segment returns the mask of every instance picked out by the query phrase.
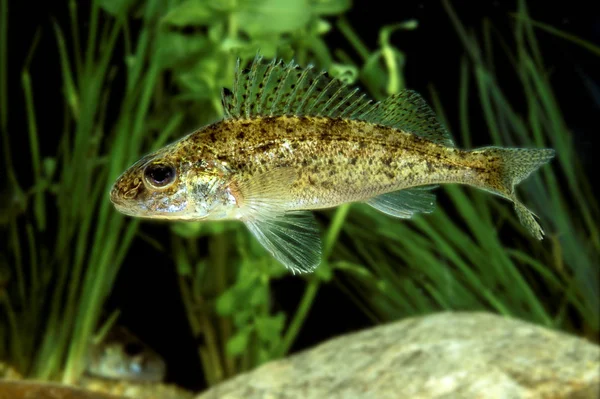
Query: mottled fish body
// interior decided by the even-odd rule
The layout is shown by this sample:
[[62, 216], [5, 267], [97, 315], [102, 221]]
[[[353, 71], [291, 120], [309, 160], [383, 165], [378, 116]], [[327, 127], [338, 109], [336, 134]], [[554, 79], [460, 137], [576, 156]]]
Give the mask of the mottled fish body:
[[225, 117], [138, 161], [116, 181], [110, 197], [121, 212], [134, 216], [179, 220], [211, 220], [234, 219], [243, 221], [260, 242], [280, 261], [293, 271], [310, 271], [320, 263], [320, 243], [318, 227], [309, 210], [334, 207], [347, 202], [364, 202], [392, 216], [407, 218], [418, 212], [432, 212], [435, 198], [430, 189], [433, 185], [455, 183], [475, 186], [511, 200], [522, 223], [537, 238], [541, 240], [543, 233], [533, 214], [515, 198], [514, 186], [553, 157], [555, 151], [548, 149], [509, 149], [490, 147], [473, 150], [457, 150], [445, 128], [438, 122], [434, 113], [417, 93], [407, 89], [381, 102], [371, 102], [341, 82], [322, 73], [275, 61], [264, 65], [258, 56], [249, 71], [237, 70], [233, 91], [223, 91]]

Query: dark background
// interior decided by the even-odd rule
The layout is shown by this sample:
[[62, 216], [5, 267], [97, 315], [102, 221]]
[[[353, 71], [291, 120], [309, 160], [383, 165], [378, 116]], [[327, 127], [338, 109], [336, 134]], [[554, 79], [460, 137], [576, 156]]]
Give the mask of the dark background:
[[[148, 244], [138, 240], [130, 252], [131, 256], [125, 262], [107, 306], [110, 310], [118, 306], [122, 311], [122, 322], [165, 357], [169, 365], [169, 378], [192, 389], [201, 389], [205, 383], [197, 378], [203, 372], [196, 356], [194, 338], [190, 336], [183, 308], [179, 300], [175, 271], [170, 257], [156, 253]], [[407, 86], [429, 96], [428, 88], [433, 85], [439, 93], [451, 126], [456, 126], [460, 58], [464, 53], [463, 47], [440, 1], [355, 1], [347, 19], [370, 49], [376, 48], [380, 26], [412, 19], [420, 21], [417, 30], [395, 32], [392, 41], [406, 56], [405, 75]], [[63, 112], [59, 59], [51, 23], [54, 19], [61, 27], [69, 26], [67, 2], [55, 1], [23, 2], [11, 1], [9, 5], [9, 97], [10, 105], [9, 126], [11, 133], [14, 161], [18, 169], [29, 169], [29, 162], [26, 132], [16, 129], [26, 125], [24, 102], [21, 90], [20, 73], [35, 34], [39, 30], [41, 38], [31, 65], [34, 93], [41, 139], [42, 155], [52, 155], [61, 131]], [[594, 165], [594, 156], [599, 143], [598, 124], [600, 93], [600, 57], [592, 55], [579, 47], [541, 31], [538, 36], [558, 100], [562, 106], [583, 164], [589, 172]], [[322, 287], [302, 331], [293, 347], [295, 351], [314, 345], [330, 337], [365, 327], [372, 324], [334, 284]], [[535, 19], [571, 33], [596, 44], [600, 44], [600, 15], [592, 10], [594, 2], [530, 0], [528, 4], [531, 16]], [[476, 30], [481, 28], [483, 19], [488, 17], [505, 38], [510, 37], [511, 18], [509, 13], [516, 9], [514, 1], [471, 0], [451, 2], [462, 23]], [[288, 276], [273, 286], [277, 306], [292, 312], [304, 290], [304, 279]], [[334, 32], [325, 36], [330, 48], [343, 48], [358, 59], [340, 34]], [[161, 224], [144, 225], [145, 233], [161, 239], [167, 239], [168, 228]], [[473, 132], [486, 128], [480, 115], [472, 115]], [[504, 87], [516, 96], [521, 92], [515, 76], [515, 87]], [[89, 15], [84, 4], [80, 2], [81, 16]], [[498, 68], [510, 68], [499, 60]], [[85, 20], [81, 19], [81, 29], [86, 30]], [[474, 136], [475, 144], [486, 144]], [[148, 253], [151, 261], [139, 256]], [[474, 92], [474, 105], [478, 101]], [[28, 174], [24, 173], [24, 186]]]

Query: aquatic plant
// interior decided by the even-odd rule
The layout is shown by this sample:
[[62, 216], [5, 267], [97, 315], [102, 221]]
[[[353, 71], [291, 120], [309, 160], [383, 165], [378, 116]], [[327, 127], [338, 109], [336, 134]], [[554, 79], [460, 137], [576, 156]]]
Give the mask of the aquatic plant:
[[[552, 85], [537, 41], [535, 28], [541, 28], [568, 39], [598, 54], [599, 48], [530, 19], [524, 0], [520, 2], [515, 18], [513, 45], [509, 44], [486, 22], [481, 33], [467, 31], [447, 0], [444, 5], [465, 47], [466, 55], [462, 60], [458, 98], [461, 125], [453, 129], [464, 147], [471, 146], [470, 115], [483, 112], [491, 141], [497, 145], [556, 148], [558, 161], [527, 181], [520, 193], [525, 202], [532, 205], [549, 231], [547, 240], [539, 243], [530, 240], [513, 215], [508, 214], [500, 200], [458, 187], [444, 187], [453, 207], [438, 208], [432, 215], [414, 217], [414, 223], [400, 224], [358, 205], [344, 227], [344, 233], [356, 250], [353, 259], [346, 250], [343, 258], [334, 264], [352, 277], [345, 283], [347, 291], [365, 305], [375, 320], [387, 320], [439, 310], [470, 309], [490, 309], [499, 313], [532, 321], [549, 327], [565, 329], [595, 338], [600, 328], [599, 254], [598, 227], [598, 208], [572, 142], [572, 135], [562, 113], [559, 99], [553, 94]], [[527, 106], [520, 110], [502, 87], [513, 77], [512, 71], [495, 70], [494, 61], [501, 56], [507, 57], [515, 71]], [[471, 109], [468, 97], [475, 90], [481, 103], [476, 110]], [[430, 93], [443, 119], [443, 108], [433, 87]], [[359, 227], [367, 223], [375, 228], [377, 236]], [[495, 51], [498, 46], [502, 52], [499, 56]]]
[[[91, 337], [98, 327], [102, 308], [129, 247], [137, 232], [138, 222], [127, 220], [113, 210], [107, 196], [111, 181], [143, 152], [162, 146], [175, 133], [211, 121], [221, 113], [220, 89], [231, 84], [236, 56], [252, 58], [259, 48], [267, 56], [295, 54], [299, 61], [315, 57], [321, 65], [336, 68], [321, 36], [331, 27], [321, 16], [341, 13], [349, 7], [348, 1], [313, 2], [307, 9], [302, 2], [286, 2], [286, 7], [277, 7], [277, 0], [252, 3], [187, 1], [175, 2], [150, 1], [143, 4], [127, 1], [97, 0], [83, 16], [76, 1], [67, 1], [69, 20], [67, 29], [53, 22], [54, 35], [60, 55], [64, 117], [63, 131], [53, 149], [40, 147], [40, 132], [30, 66], [34, 62], [39, 33], [35, 38], [21, 73], [23, 93], [26, 101], [31, 174], [16, 171], [10, 146], [22, 143], [9, 132], [8, 115], [9, 104], [6, 89], [8, 59], [4, 56], [1, 63], [3, 160], [8, 181], [3, 198], [3, 227], [8, 243], [6, 256], [2, 258], [2, 321], [0, 354], [23, 372], [38, 378], [61, 378], [67, 382], [74, 382], [84, 369], [85, 356]], [[209, 289], [219, 294], [229, 285], [238, 268], [227, 265], [216, 274], [216, 284]], [[2, 50], [4, 55], [8, 44], [9, 2], [2, 0]], [[256, 324], [274, 326], [281, 317], [257, 319]], [[224, 265], [228, 249], [217, 252], [215, 265]], [[115, 87], [114, 76], [124, 76], [124, 89], [120, 93]], [[184, 286], [186, 271], [181, 261], [182, 252], [177, 259]], [[178, 249], [183, 239], [175, 234], [173, 247]], [[187, 236], [191, 226], [173, 228]], [[125, 58], [117, 58], [120, 45]], [[219, 226], [213, 226], [217, 243]], [[22, 188], [29, 179], [34, 180], [29, 187]], [[195, 276], [199, 275], [201, 268], [194, 266]], [[80, 19], [87, 21], [83, 30]]]
[[[559, 161], [522, 185], [521, 199], [538, 211], [548, 239], [540, 243], [529, 238], [503, 200], [460, 187], [445, 187], [443, 196], [450, 205], [409, 221], [398, 221], [360, 205], [347, 205], [318, 215], [324, 226], [323, 263], [314, 274], [301, 277], [307, 282], [296, 309], [288, 314], [271, 306], [272, 284], [287, 273], [236, 223], [172, 224], [169, 243], [158, 243], [138, 228], [140, 222], [122, 217], [108, 202], [108, 189], [119, 173], [144, 153], [220, 116], [220, 87], [230, 87], [237, 56], [247, 63], [259, 50], [268, 58], [277, 55], [304, 65], [310, 62], [363, 86], [376, 100], [403, 89], [404, 54], [392, 44], [391, 35], [395, 30], [416, 28], [415, 21], [381, 28], [377, 49], [370, 51], [343, 18], [332, 21], [352, 6], [346, 0], [300, 2], [273, 0], [247, 2], [167, 1], [95, 0], [87, 11], [76, 0], [67, 1], [69, 21], [51, 23], [54, 29], [36, 35], [26, 62], [19, 66], [27, 116], [26, 127], [11, 120], [9, 109], [24, 106], [7, 95], [9, 1], [0, 0], [0, 127], [2, 134], [2, 160], [7, 183], [2, 198], [1, 237], [7, 244], [0, 257], [0, 356], [31, 376], [75, 381], [82, 371], [90, 338], [98, 328], [103, 305], [134, 239], [144, 239], [173, 258], [192, 334], [205, 337], [197, 349], [209, 385], [289, 352], [323, 284], [337, 284], [356, 300], [356, 306], [378, 322], [445, 309], [486, 309], [590, 336], [600, 331], [598, 280], [598, 208], [570, 141], [570, 133], [552, 89], [537, 42], [535, 29], [545, 29], [599, 55], [599, 48], [529, 18], [523, 1], [515, 15], [515, 40], [511, 46], [487, 24], [482, 28], [482, 45], [474, 33], [467, 32], [447, 2], [446, 7], [467, 49], [460, 74], [460, 126], [447, 125], [464, 148], [471, 145], [469, 93], [478, 92], [491, 140], [497, 144], [557, 148]], [[64, 124], [56, 142], [39, 140], [44, 134], [36, 81], [29, 68], [36, 62], [36, 47], [41, 35], [53, 34], [60, 56]], [[512, 63], [523, 88], [526, 109], [515, 108], [501, 86], [506, 77], [492, 66], [498, 45]], [[342, 51], [331, 51], [323, 36], [329, 29], [341, 32], [358, 56], [357, 60]], [[443, 107], [433, 87], [430, 95], [442, 119]], [[26, 147], [19, 148], [18, 130], [27, 131]], [[23, 163], [14, 154], [27, 158], [30, 171], [15, 168]]]

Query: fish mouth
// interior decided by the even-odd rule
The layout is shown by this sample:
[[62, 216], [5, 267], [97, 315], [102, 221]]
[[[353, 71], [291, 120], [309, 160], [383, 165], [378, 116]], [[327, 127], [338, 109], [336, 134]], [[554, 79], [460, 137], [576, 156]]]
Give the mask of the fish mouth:
[[118, 185], [114, 184], [111, 189], [110, 192], [110, 199], [112, 203], [116, 205], [120, 205], [124, 203], [124, 201], [119, 195]]
[[120, 207], [125, 205], [123, 200], [117, 197], [113, 197], [112, 194], [110, 198], [112, 204], [118, 209]]
[[172, 220], [187, 221], [191, 220], [198, 221], [207, 217], [197, 217], [191, 218], [187, 213], [185, 208], [178, 211], [170, 211], [152, 210], [139, 203], [132, 204], [123, 199], [119, 199], [116, 201], [112, 201], [117, 211], [127, 216], [138, 218], [160, 220]]
[[131, 203], [119, 195], [119, 191], [115, 184], [111, 190], [110, 195], [110, 200], [113, 205], [117, 211], [128, 216], [139, 216], [139, 209], [132, 209], [133, 207]]
[[112, 202], [117, 211], [128, 216], [133, 216], [135, 217], [144, 216], [139, 214], [139, 212], [132, 210], [131, 207], [127, 206], [127, 204], [124, 200], [120, 199], [115, 199], [114, 201], [111, 197], [111, 202]]

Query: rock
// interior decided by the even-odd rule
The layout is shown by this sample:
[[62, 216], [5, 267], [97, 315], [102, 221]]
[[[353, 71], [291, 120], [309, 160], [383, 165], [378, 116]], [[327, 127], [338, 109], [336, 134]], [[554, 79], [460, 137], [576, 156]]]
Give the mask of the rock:
[[5, 363], [0, 361], [0, 380], [6, 379], [9, 380], [19, 380], [23, 378], [23, 376], [13, 367]]
[[600, 398], [600, 347], [585, 340], [521, 321], [485, 313], [455, 313], [449, 312], [409, 319], [336, 338], [288, 358], [271, 362], [216, 386], [197, 397], [197, 399], [270, 398], [284, 399], [301, 398], [333, 399], [338, 398]]
[[131, 398], [138, 399], [192, 399], [194, 395], [190, 392], [173, 385], [155, 382], [137, 382], [106, 379], [83, 375], [77, 383], [77, 387], [50, 382], [27, 380], [12, 367], [0, 361], [0, 399], [34, 398], [39, 399], [105, 399], [114, 398], [127, 399]]
[[77, 385], [91, 391], [115, 395], [123, 398], [144, 399], [193, 399], [194, 395], [190, 392], [171, 384], [167, 384], [150, 382], [139, 382], [112, 380], [84, 376], [78, 381]]
[[92, 392], [74, 387], [53, 383], [32, 381], [20, 380], [0, 380], [0, 399], [91, 399], [120, 399], [121, 397], [112, 395]]

